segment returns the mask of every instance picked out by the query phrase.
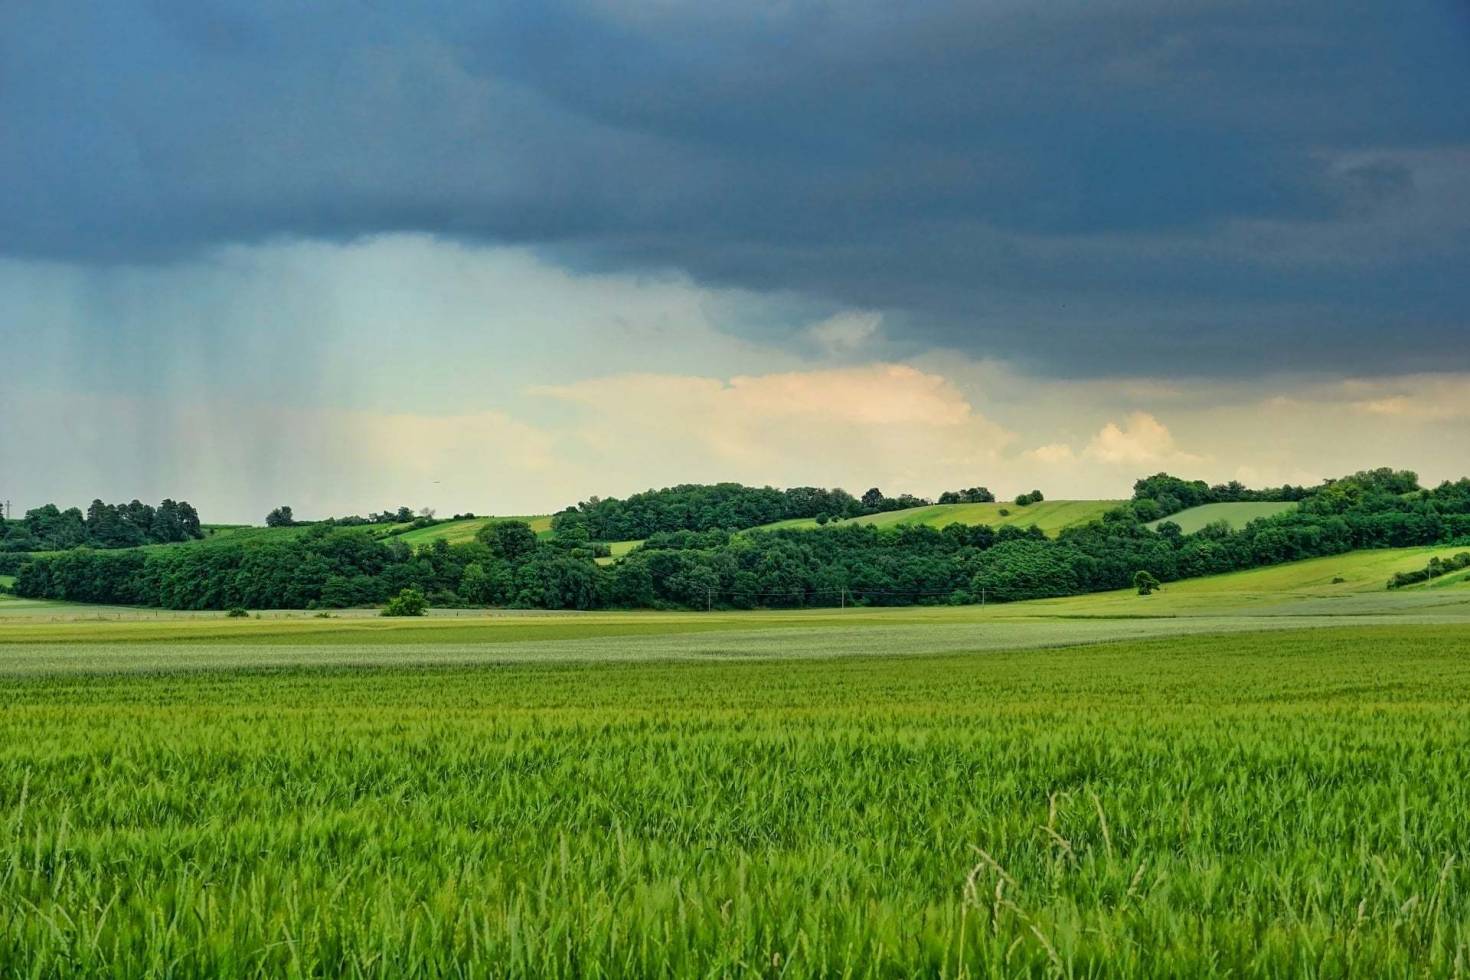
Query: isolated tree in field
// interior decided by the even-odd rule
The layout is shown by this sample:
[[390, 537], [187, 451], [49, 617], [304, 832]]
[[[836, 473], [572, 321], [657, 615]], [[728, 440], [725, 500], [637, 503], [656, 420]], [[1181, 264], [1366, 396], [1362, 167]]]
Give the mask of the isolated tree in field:
[[283, 505], [272, 510], [266, 517], [266, 526], [275, 528], [293, 526], [295, 522], [292, 507]]
[[428, 608], [428, 601], [422, 592], [416, 588], [409, 587], [404, 589], [387, 603], [383, 609], [380, 615], [397, 617], [410, 616], [423, 616]]
[[828, 514], [824, 513], [819, 513], [815, 518], [816, 523], [820, 526], [826, 526], [831, 520]]
[[1031, 502], [1030, 494], [1023, 493], [1016, 496], [1014, 503], [1018, 506], [1024, 507], [1029, 505]]
[[1152, 592], [1161, 588], [1161, 584], [1158, 579], [1146, 570], [1138, 570], [1133, 577], [1133, 584], [1139, 596], [1149, 596]]

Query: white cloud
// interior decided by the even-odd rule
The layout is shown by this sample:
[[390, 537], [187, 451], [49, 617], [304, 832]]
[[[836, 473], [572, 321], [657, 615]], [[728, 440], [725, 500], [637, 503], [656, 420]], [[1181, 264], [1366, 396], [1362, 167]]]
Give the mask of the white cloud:
[[861, 488], [887, 482], [889, 490], [935, 493], [954, 480], [974, 479], [996, 470], [1002, 452], [1015, 436], [976, 412], [964, 394], [944, 377], [901, 365], [874, 365], [866, 367], [738, 376], [729, 380], [681, 375], [625, 375], [536, 389], [541, 394], [591, 410], [578, 429], [580, 455], [599, 461], [598, 469], [624, 489], [689, 479], [739, 479], [751, 482], [814, 483]]
[[1440, 422], [1470, 419], [1470, 382], [1462, 376], [1420, 375], [1355, 385], [1355, 396], [1350, 403], [1352, 408], [1366, 414], [1418, 422]]
[[1180, 464], [1203, 461], [1201, 457], [1179, 451], [1170, 430], [1150, 413], [1138, 411], [1130, 414], [1121, 426], [1111, 420], [1101, 429], [1084, 450], [1083, 455], [1090, 459], [1111, 464], [1133, 464], [1150, 465], [1166, 463]]
[[864, 348], [878, 335], [883, 319], [881, 313], [861, 311], [850, 311], [836, 315], [811, 326], [805, 331], [821, 350], [832, 355], [850, 354]]
[[1042, 463], [1070, 463], [1076, 459], [1076, 454], [1070, 445], [1065, 443], [1052, 443], [1026, 450], [1022, 455]]

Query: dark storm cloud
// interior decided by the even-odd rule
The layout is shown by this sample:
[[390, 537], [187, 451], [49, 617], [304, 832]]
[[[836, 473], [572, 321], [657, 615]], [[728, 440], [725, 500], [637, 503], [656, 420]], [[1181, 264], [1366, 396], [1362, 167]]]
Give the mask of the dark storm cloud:
[[1057, 3], [605, 3], [546, 0], [499, 4], [219, 3], [181, 0], [143, 5], [12, 4], [0, 9], [0, 245], [6, 254], [81, 262], [166, 261], [216, 244], [297, 236], [339, 239], [398, 229], [540, 246], [575, 264], [620, 269], [674, 265], [707, 282], [807, 294], [825, 303], [879, 308], [904, 341], [1009, 356], [1061, 374], [1149, 370], [1214, 373], [1285, 367], [1342, 370], [1470, 366], [1470, 37], [1463, 3]]

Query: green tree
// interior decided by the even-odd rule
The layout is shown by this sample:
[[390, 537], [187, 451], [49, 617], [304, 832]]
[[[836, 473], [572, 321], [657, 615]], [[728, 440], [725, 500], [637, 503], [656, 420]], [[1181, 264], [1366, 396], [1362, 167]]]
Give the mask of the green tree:
[[401, 590], [398, 595], [389, 601], [382, 610], [381, 615], [392, 617], [410, 617], [423, 616], [428, 608], [428, 602], [422, 591], [412, 587], [408, 587]]
[[1158, 579], [1146, 570], [1138, 570], [1133, 577], [1133, 584], [1139, 596], [1149, 596], [1152, 592], [1161, 588], [1161, 584]]
[[293, 511], [290, 506], [282, 505], [271, 511], [266, 518], [266, 526], [274, 528], [294, 526], [295, 522]]
[[535, 554], [538, 542], [535, 532], [523, 521], [500, 521], [488, 525], [480, 531], [478, 537], [496, 557], [515, 564], [525, 561]]

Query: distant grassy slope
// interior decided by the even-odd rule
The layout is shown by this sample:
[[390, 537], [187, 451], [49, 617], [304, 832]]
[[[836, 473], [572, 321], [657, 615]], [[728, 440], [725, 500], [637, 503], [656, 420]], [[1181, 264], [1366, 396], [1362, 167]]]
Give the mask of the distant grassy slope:
[[[1433, 589], [1455, 587], [1470, 587], [1470, 568], [1461, 571], [1437, 578], [1417, 586], [1411, 586], [1407, 588]], [[1460, 548], [1456, 551], [1462, 551], [1467, 549]]]
[[441, 538], [452, 544], [460, 544], [473, 541], [480, 530], [492, 523], [507, 521], [522, 521], [528, 524], [539, 537], [550, 536], [550, 515], [532, 516], [480, 517], [448, 522], [429, 527], [406, 531], [394, 537], [414, 547], [425, 545]]
[[1149, 524], [1149, 528], [1156, 529], [1163, 521], [1177, 524], [1185, 534], [1195, 533], [1210, 524], [1224, 521], [1237, 530], [1243, 528], [1251, 521], [1295, 510], [1299, 505], [1295, 502], [1235, 502], [1208, 504], [1190, 508]]
[[1132, 589], [996, 606], [998, 615], [1089, 617], [1185, 617], [1248, 614], [1252, 615], [1355, 616], [1414, 609], [1424, 611], [1457, 604], [1457, 594], [1434, 591], [1424, 585], [1389, 591], [1386, 586], [1392, 574], [1424, 568], [1432, 557], [1447, 558], [1466, 549], [1461, 545], [1368, 550], [1165, 584], [1160, 593], [1140, 598]]
[[[1065, 528], [1085, 524], [1098, 519], [1105, 513], [1124, 502], [1119, 500], [1054, 500], [1022, 507], [1013, 503], [959, 504], [934, 505], [912, 508], [856, 518], [852, 522], [882, 527], [891, 527], [903, 524], [923, 524], [940, 527], [953, 523], [994, 526], [1037, 526], [1052, 537]], [[814, 519], [796, 519], [765, 525], [760, 529], [812, 529], [818, 526]], [[1001, 510], [1010, 512], [1002, 516]]]
[[162, 549], [212, 547], [235, 544], [256, 544], [267, 541], [289, 540], [304, 534], [311, 526], [304, 524], [290, 527], [264, 527], [244, 525], [230, 526], [209, 526], [204, 529], [206, 534], [205, 538], [172, 543], [143, 545], [141, 549], [150, 551]]
[[627, 540], [629, 541], [608, 542], [612, 554], [607, 557], [596, 558], [596, 562], [601, 565], [610, 565], [644, 543], [644, 540]]

